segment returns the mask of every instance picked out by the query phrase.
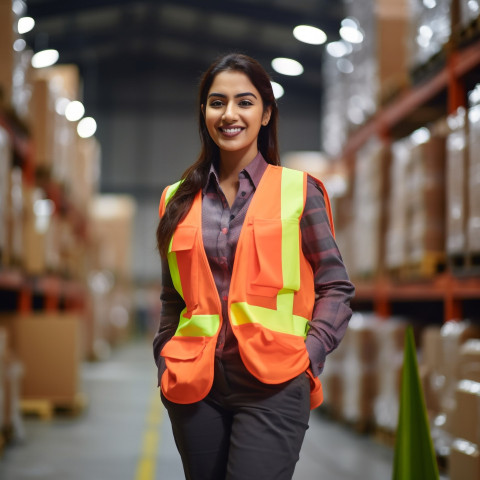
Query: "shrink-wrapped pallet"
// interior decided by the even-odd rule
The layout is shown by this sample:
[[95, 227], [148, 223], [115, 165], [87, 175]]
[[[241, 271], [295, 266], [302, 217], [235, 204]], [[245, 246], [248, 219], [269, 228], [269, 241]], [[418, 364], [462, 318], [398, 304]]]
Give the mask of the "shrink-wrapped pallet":
[[10, 200], [10, 174], [12, 153], [9, 136], [5, 130], [0, 126], [0, 265], [6, 265], [8, 258], [8, 235], [9, 223], [8, 219]]
[[356, 313], [351, 319], [344, 339], [346, 343], [343, 364], [343, 381], [342, 416], [345, 421], [366, 426], [373, 422], [373, 406], [377, 391], [377, 372], [378, 346], [375, 333], [378, 321], [375, 317]]
[[469, 208], [468, 229], [467, 233], [468, 237], [467, 243], [467, 247], [470, 253], [480, 254], [480, 153], [480, 84], [469, 94], [469, 102], [470, 106], [468, 114], [469, 124], [468, 123], [469, 135], [469, 156], [468, 174]]
[[451, 34], [451, 0], [410, 0], [410, 33], [407, 38], [409, 39], [409, 55], [410, 67], [414, 68], [422, 65], [429, 61], [434, 55], [438, 54], [447, 43]]
[[355, 238], [353, 245], [354, 266], [352, 272], [356, 276], [373, 276], [380, 271], [381, 256], [383, 252], [383, 216], [384, 194], [386, 178], [386, 164], [387, 160], [386, 147], [378, 139], [373, 139], [359, 150], [356, 157], [355, 172], [354, 199], [353, 203], [354, 209], [353, 215]]
[[467, 204], [467, 184], [468, 180], [467, 159], [468, 152], [467, 143], [467, 118], [465, 108], [461, 107], [454, 113], [449, 116], [447, 120], [450, 133], [448, 135], [446, 145], [446, 250], [449, 255], [465, 254], [466, 244]]
[[[407, 233], [406, 237], [407, 264], [418, 265], [435, 256], [434, 260], [438, 261], [442, 257], [445, 250], [445, 200], [444, 196], [445, 178], [445, 137], [431, 135], [427, 129], [421, 129], [425, 134], [421, 141], [414, 141], [418, 137], [413, 133], [407, 172], [407, 193], [406, 197]], [[434, 273], [434, 265], [424, 264], [421, 273]]]
[[379, 346], [378, 365], [378, 392], [374, 402], [374, 420], [377, 427], [390, 432], [394, 432], [397, 426], [398, 418], [401, 377], [403, 362], [404, 342], [407, 323], [401, 319], [391, 318], [384, 321], [380, 321], [376, 330], [377, 341]]
[[385, 261], [386, 268], [390, 270], [395, 270], [405, 265], [407, 257], [406, 244], [407, 220], [406, 200], [407, 170], [410, 157], [411, 143], [410, 138], [395, 141], [392, 145], [392, 162], [390, 172], [390, 194], [388, 200], [388, 217], [386, 234]]

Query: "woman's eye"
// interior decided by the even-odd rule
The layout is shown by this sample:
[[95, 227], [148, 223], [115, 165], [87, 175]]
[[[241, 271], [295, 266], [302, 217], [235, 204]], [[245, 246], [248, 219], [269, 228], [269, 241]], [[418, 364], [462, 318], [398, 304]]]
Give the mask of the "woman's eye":
[[251, 101], [247, 100], [244, 100], [240, 101], [239, 105], [243, 107], [247, 107], [253, 105]]
[[210, 107], [217, 108], [222, 106], [222, 102], [219, 100], [215, 100], [210, 103]]

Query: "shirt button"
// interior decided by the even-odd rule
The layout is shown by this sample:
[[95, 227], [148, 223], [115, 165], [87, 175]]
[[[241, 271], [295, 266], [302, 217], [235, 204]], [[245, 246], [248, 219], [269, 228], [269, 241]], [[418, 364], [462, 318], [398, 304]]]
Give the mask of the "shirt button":
[[222, 228], [221, 232], [226, 235], [228, 232], [228, 228], [224, 227], [225, 228]]
[[227, 301], [228, 297], [229, 296], [225, 295], [222, 297], [223, 301]]
[[244, 191], [243, 192], [242, 190], [241, 195], [243, 198], [246, 194], [246, 192]]
[[232, 220], [236, 217], [234, 215], [230, 215], [230, 220]]

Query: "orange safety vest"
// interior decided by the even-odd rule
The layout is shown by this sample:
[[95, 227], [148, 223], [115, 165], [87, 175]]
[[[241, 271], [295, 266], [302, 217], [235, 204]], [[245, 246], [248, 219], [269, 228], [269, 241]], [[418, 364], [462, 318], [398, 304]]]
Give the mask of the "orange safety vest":
[[[305, 343], [315, 299], [313, 271], [302, 251], [300, 221], [305, 205], [307, 182], [307, 173], [268, 164], [248, 209], [237, 245], [228, 300], [229, 321], [237, 339], [241, 358], [249, 372], [265, 384], [277, 384], [287, 381], [304, 372], [309, 375], [311, 387], [311, 408], [317, 407], [323, 400], [320, 380], [312, 375]], [[202, 192], [199, 190], [185, 219], [178, 224], [170, 243], [167, 257], [174, 286], [185, 302], [185, 309], [181, 312], [177, 330], [161, 351], [167, 367], [161, 378], [162, 393], [171, 401], [182, 404], [194, 403], [204, 398], [209, 392], [213, 383], [215, 347], [222, 321], [220, 299], [203, 245], [201, 228]], [[163, 191], [159, 212], [162, 216], [166, 205], [182, 182], [178, 182]], [[317, 181], [323, 191], [330, 224], [333, 232], [333, 223], [328, 195], [321, 182]]]

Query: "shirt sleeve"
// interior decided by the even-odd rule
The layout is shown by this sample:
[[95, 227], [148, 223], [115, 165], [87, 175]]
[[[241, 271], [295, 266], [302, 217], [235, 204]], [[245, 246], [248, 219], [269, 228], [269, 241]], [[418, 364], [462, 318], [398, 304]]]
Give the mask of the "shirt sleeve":
[[350, 307], [350, 300], [354, 295], [354, 286], [350, 281], [340, 253], [332, 233], [327, 215], [323, 193], [313, 178], [309, 176], [307, 186], [307, 197], [305, 207], [300, 224], [302, 236], [302, 248], [305, 256], [311, 265], [314, 276], [315, 302], [312, 318], [309, 324], [310, 328], [306, 340], [306, 346], [309, 356], [313, 373], [316, 377], [322, 372], [327, 354], [333, 351], [338, 345], [345, 333], [352, 314]]
[[160, 297], [161, 303], [159, 326], [153, 340], [153, 351], [155, 362], [160, 372], [164, 371], [164, 360], [160, 353], [164, 346], [174, 335], [177, 328], [181, 311], [184, 309], [185, 305], [184, 301], [178, 292], [174, 288], [167, 260], [162, 258], [162, 285]]

